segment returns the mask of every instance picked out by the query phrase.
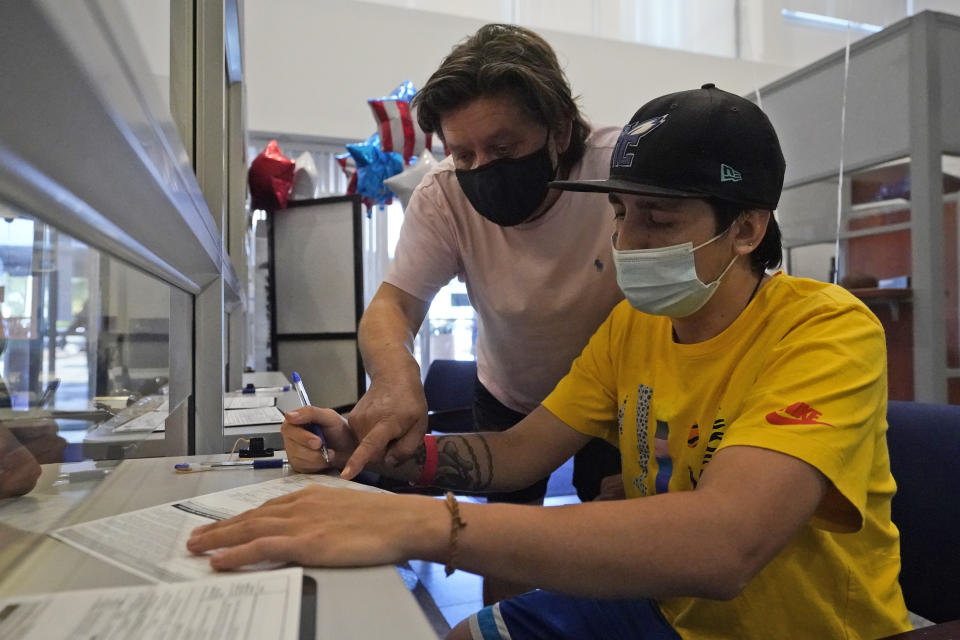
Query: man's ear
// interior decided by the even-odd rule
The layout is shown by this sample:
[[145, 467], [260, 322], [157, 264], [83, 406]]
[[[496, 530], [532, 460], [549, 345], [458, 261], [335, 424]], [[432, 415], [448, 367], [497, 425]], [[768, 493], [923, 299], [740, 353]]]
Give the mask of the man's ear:
[[747, 255], [756, 249], [764, 237], [772, 214], [770, 210], [754, 209], [745, 209], [733, 224], [735, 228], [734, 243], [735, 251], [740, 255]]

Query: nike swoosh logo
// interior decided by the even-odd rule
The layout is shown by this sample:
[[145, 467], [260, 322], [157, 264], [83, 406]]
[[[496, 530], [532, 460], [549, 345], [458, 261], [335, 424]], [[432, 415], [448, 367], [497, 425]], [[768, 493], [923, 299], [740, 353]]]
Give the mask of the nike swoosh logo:
[[767, 414], [766, 419], [770, 424], [779, 425], [815, 425], [834, 426], [828, 423], [821, 422], [805, 418], [798, 418], [787, 415], [783, 415], [775, 411]]

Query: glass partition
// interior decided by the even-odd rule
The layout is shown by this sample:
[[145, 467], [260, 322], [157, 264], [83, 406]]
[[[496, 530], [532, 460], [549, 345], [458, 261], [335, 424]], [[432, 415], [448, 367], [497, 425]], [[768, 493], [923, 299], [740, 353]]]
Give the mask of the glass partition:
[[[110, 479], [122, 458], [223, 452], [224, 315], [242, 316], [241, 282], [230, 259], [242, 264], [242, 254], [221, 231], [225, 203], [202, 190], [190, 159], [203, 158], [209, 192], [221, 192], [225, 151], [224, 61], [223, 2], [169, 3], [147, 9], [132, 0], [90, 0], [82, 3], [49, 1], [0, 3], [0, 62], [0, 373], [0, 592], [17, 591], [23, 584], [13, 569], [35, 552], [50, 551], [45, 533], [69, 520], [104, 478]], [[242, 140], [243, 104], [233, 100], [230, 113], [231, 149]], [[245, 181], [230, 174], [231, 202], [242, 199]], [[182, 106], [183, 120], [174, 121], [169, 102]], [[230, 78], [232, 96], [241, 94], [240, 77]]]
[[0, 423], [8, 450], [21, 443], [37, 462], [44, 463], [163, 454], [164, 420], [169, 412], [169, 386], [170, 286], [105, 254], [20, 211], [4, 206], [0, 212]]

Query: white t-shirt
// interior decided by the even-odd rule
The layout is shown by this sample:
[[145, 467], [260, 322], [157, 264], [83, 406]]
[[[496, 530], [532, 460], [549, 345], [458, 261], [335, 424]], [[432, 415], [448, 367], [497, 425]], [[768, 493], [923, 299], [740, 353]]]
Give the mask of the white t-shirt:
[[[612, 260], [610, 239], [614, 229], [613, 214], [605, 194], [564, 192], [546, 213], [531, 222], [504, 228], [477, 214], [460, 188], [451, 158], [447, 158], [426, 176], [410, 198], [396, 251], [384, 281], [426, 302], [455, 276], [466, 283], [470, 301], [478, 314], [478, 378], [504, 406], [528, 414], [547, 396], [614, 306], [622, 299]], [[590, 133], [584, 158], [571, 170], [569, 180], [608, 178], [611, 152], [621, 130], [605, 126]]]

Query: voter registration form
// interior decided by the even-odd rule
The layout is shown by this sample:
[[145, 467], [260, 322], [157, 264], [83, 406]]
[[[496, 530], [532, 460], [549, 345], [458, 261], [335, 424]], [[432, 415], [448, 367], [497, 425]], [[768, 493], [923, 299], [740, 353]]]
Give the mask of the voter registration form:
[[193, 582], [59, 592], [0, 599], [0, 637], [28, 640], [127, 640], [157, 640], [196, 638], [234, 640], [296, 640], [300, 634], [301, 594], [303, 571], [297, 567], [275, 571], [225, 575]]
[[[272, 499], [316, 484], [374, 492], [384, 492], [380, 489], [347, 481], [333, 476], [309, 474], [293, 474], [265, 482], [248, 485], [108, 517], [54, 530], [49, 535], [100, 559], [153, 582], [175, 582], [205, 578], [216, 574], [209, 565], [209, 556], [194, 555], [186, 550], [186, 543], [195, 527], [232, 517]], [[261, 569], [278, 565], [263, 563], [249, 569]]]

